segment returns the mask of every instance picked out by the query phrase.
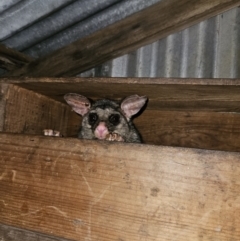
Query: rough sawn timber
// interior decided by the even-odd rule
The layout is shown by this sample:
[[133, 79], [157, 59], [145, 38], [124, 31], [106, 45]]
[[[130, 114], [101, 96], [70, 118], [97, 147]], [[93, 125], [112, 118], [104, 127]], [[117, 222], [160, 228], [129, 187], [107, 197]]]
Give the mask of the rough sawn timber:
[[196, 0], [192, 1], [186, 0], [162, 0], [154, 5], [128, 17], [97, 32], [92, 34], [46, 56], [30, 63], [20, 69], [13, 70], [6, 75], [11, 76], [32, 76], [36, 77], [45, 76], [73, 76], [79, 73], [101, 64], [107, 61], [130, 52], [140, 47], [158, 40], [208, 18], [212, 17], [231, 8], [239, 6], [240, 0]]
[[[48, 129], [61, 130], [61, 134], [67, 135], [65, 134], [75, 133], [76, 136], [77, 131], [71, 131], [71, 127], [68, 123], [68, 118], [73, 117], [72, 120], [76, 119], [68, 106], [45, 96], [22, 88], [15, 85], [0, 83], [0, 131], [6, 132], [26, 134], [43, 134], [43, 129]], [[73, 123], [72, 127], [76, 126]]]
[[63, 96], [67, 93], [78, 93], [94, 100], [104, 98], [119, 100], [129, 95], [137, 94], [140, 95], [146, 95], [149, 99], [147, 108], [152, 110], [183, 111], [200, 111], [223, 112], [240, 112], [240, 79], [210, 79], [170, 78], [80, 78], [76, 77], [58, 78], [23, 78], [11, 77], [9, 78], [0, 78], [0, 83], [11, 83], [40, 94], [47, 96], [51, 98], [65, 103]]
[[234, 152], [222, 152], [135, 144], [113, 143], [101, 141], [90, 141], [67, 138], [57, 138], [21, 135], [7, 134], [0, 134], [0, 223], [27, 229], [51, 235], [77, 240], [132, 240], [143, 240], [208, 241], [212, 240], [225, 241], [240, 241], [240, 153]]

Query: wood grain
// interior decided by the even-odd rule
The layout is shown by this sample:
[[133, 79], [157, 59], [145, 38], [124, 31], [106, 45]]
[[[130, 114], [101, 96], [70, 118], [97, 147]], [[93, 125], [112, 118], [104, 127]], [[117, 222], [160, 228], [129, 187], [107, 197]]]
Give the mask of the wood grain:
[[65, 138], [54, 138], [20, 135], [0, 134], [0, 223], [43, 233], [76, 240], [137, 240], [208, 241], [212, 240], [225, 241], [238, 241], [240, 237], [240, 179], [240, 153], [208, 151], [193, 149], [162, 147], [134, 144], [111, 143], [98, 141], [83, 141]]
[[84, 84], [82, 83], [91, 84], [89, 83], [95, 84], [100, 83], [107, 84], [105, 83], [116, 84], [126, 84], [124, 85], [133, 84], [139, 84], [143, 85], [147, 84], [152, 85], [156, 84], [159, 85], [203, 85], [216, 86], [214, 85], [220, 86], [224, 85], [235, 86], [240, 86], [240, 79], [226, 78], [212, 78], [208, 79], [202, 78], [160, 78], [140, 77], [142, 78], [136, 77], [124, 77], [126, 78], [118, 77], [110, 77], [112, 78], [106, 77], [40, 77], [36, 78], [30, 77], [0, 77], [0, 83], [23, 84], [28, 85], [32, 83], [38, 83], [41, 85], [44, 83], [63, 83], [67, 84], [78, 83]]
[[20, 69], [17, 69], [8, 73], [7, 76], [72, 76], [101, 64], [109, 60], [130, 52], [142, 46], [153, 42], [208, 18], [216, 15], [231, 8], [236, 7], [240, 4], [240, 0], [199, 0], [195, 1], [183, 0], [162, 0], [152, 6], [103, 29], [54, 52], [47, 56], [34, 61]]
[[[2, 131], [7, 132], [15, 133], [36, 134], [43, 134], [43, 129], [53, 129], [61, 131], [65, 136], [68, 130], [70, 132], [72, 131], [67, 129], [68, 121], [68, 117], [71, 116], [70, 112], [71, 112], [68, 106], [41, 95], [14, 85], [9, 85], [7, 92], [4, 96], [4, 99], [0, 103], [2, 103], [4, 111], [2, 117]], [[72, 118], [74, 119], [74, 115]]]
[[240, 151], [240, 117], [239, 113], [194, 112], [174, 111], [161, 111], [147, 110], [140, 116], [133, 121], [142, 135], [144, 142], [150, 144], [171, 146], [186, 147], [217, 150], [234, 151]]

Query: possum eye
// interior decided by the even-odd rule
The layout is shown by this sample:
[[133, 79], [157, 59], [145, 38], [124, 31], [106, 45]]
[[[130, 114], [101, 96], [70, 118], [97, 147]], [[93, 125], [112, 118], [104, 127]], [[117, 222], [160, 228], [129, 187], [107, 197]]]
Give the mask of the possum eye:
[[109, 121], [110, 123], [114, 125], [118, 125], [120, 121], [120, 116], [117, 114], [112, 114], [111, 116], [110, 114]]
[[95, 124], [98, 119], [98, 115], [95, 113], [90, 113], [89, 116], [88, 121], [89, 119], [89, 124], [91, 125]]

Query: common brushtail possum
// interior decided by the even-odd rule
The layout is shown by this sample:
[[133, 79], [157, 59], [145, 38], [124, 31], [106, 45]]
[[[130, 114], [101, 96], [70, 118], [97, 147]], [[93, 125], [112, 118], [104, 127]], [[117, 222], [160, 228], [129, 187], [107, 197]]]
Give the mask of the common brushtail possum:
[[97, 101], [92, 104], [89, 99], [81, 95], [74, 93], [69, 93], [64, 96], [65, 101], [69, 104], [76, 113], [82, 116], [82, 123], [80, 131], [78, 137], [82, 139], [96, 139], [112, 141], [133, 142], [137, 143], [142, 142], [140, 135], [132, 122], [132, 117], [140, 111], [147, 101], [147, 97], [143, 96], [133, 95], [128, 97], [124, 99], [119, 103], [115, 101], [107, 99], [102, 99]]

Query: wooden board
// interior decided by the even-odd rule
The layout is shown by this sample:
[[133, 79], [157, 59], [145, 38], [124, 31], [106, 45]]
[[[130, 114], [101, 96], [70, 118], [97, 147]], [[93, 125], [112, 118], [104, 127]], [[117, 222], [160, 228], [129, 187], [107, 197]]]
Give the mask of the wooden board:
[[9, 76], [33, 76], [37, 77], [44, 76], [73, 76], [79, 73], [101, 64], [107, 61], [130, 52], [144, 45], [148, 44], [165, 37], [172, 33], [179, 31], [201, 21], [214, 16], [231, 8], [239, 6], [240, 0], [200, 0], [196, 1], [182, 0], [162, 0], [152, 6], [145, 9], [103, 29], [54, 52], [47, 56], [34, 61], [20, 69], [17, 69], [8, 73]]
[[144, 142], [149, 144], [184, 147], [218, 150], [233, 151], [240, 151], [240, 117], [239, 113], [213, 112], [198, 112], [176, 111], [163, 111], [147, 110], [139, 117], [133, 120], [142, 135]]
[[0, 101], [0, 118], [1, 122], [0, 123], [1, 131], [14, 133], [35, 134], [43, 134], [43, 129], [50, 129], [59, 130], [65, 135], [70, 135], [74, 134], [72, 128], [76, 129], [73, 124], [68, 126], [68, 118], [71, 117], [72, 122], [77, 118], [67, 105], [61, 103], [47, 97], [22, 88], [17, 86], [11, 85], [2, 84], [2, 97]]
[[240, 153], [206, 151], [195, 149], [160, 147], [136, 144], [127, 144], [91, 141], [82, 141], [74, 139], [0, 134], [0, 223], [76, 240], [125, 240], [137, 240], [208, 241], [212, 240], [225, 241], [240, 241]]
[[237, 112], [240, 112], [240, 79], [170, 79], [158, 78], [154, 79], [150, 78], [34, 78], [27, 78], [25, 79], [13, 78], [7, 79], [0, 79], [1, 83], [13, 83], [33, 91], [50, 97], [61, 102], [64, 102], [63, 95], [70, 92], [76, 92], [93, 99], [105, 98], [120, 99], [129, 95], [135, 94], [148, 96], [149, 100], [147, 109], [156, 110], [176, 110], [199, 111]]

